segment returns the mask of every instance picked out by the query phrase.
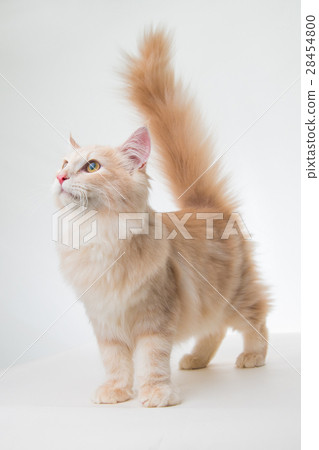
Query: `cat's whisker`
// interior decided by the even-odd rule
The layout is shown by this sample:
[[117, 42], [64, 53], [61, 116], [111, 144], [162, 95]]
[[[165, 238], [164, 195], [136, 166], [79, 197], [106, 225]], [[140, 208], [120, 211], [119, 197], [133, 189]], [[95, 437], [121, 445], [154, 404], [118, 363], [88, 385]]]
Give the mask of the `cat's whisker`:
[[86, 191], [84, 187], [78, 183], [73, 183], [71, 187], [71, 188], [73, 192], [73, 196], [75, 197], [75, 201], [77, 196], [79, 197], [79, 201], [78, 202], [80, 206], [82, 206], [86, 207], [87, 205], [87, 198]]
[[102, 190], [96, 186], [91, 186], [90, 185], [89, 190], [97, 192], [101, 195], [101, 197], [105, 198], [108, 204], [108, 211], [110, 211], [110, 200], [106, 192]]

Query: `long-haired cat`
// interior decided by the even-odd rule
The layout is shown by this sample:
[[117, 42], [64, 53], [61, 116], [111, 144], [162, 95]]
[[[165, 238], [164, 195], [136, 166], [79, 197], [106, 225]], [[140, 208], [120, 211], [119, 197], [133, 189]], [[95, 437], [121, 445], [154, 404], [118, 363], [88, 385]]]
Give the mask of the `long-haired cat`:
[[[152, 407], [174, 405], [180, 402], [170, 380], [170, 353], [174, 344], [193, 337], [197, 340], [192, 351], [180, 360], [180, 369], [197, 369], [206, 367], [222, 341], [229, 326], [243, 334], [244, 349], [235, 362], [241, 368], [264, 365], [267, 349], [267, 332], [265, 321], [269, 306], [266, 290], [259, 280], [252, 257], [251, 245], [234, 226], [225, 239], [224, 233], [235, 206], [227, 193], [216, 164], [208, 170], [212, 163], [213, 149], [193, 100], [175, 77], [170, 58], [170, 38], [162, 29], [145, 33], [137, 57], [128, 57], [124, 77], [129, 97], [146, 121], [148, 128], [140, 128], [122, 145], [116, 148], [105, 146], [79, 147], [71, 137], [72, 153], [65, 158], [54, 185], [55, 195], [59, 208], [76, 201], [96, 212], [97, 234], [77, 249], [60, 244], [59, 249], [62, 271], [83, 302], [97, 339], [107, 376], [105, 384], [97, 389], [94, 400], [98, 403], [112, 403], [123, 402], [133, 397], [134, 372], [140, 401], [143, 406]], [[155, 214], [148, 204], [149, 180], [145, 166], [150, 154], [152, 136], [164, 175], [181, 209], [175, 214]], [[119, 236], [120, 218], [123, 214], [130, 219], [125, 222], [129, 229], [125, 240]], [[147, 230], [137, 231], [141, 226], [140, 213], [147, 222]]]

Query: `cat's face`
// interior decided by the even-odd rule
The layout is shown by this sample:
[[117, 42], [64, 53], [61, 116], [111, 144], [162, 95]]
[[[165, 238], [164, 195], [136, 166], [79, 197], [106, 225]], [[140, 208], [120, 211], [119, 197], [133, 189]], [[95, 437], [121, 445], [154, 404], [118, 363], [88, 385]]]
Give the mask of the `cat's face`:
[[146, 206], [148, 190], [148, 180], [144, 166], [150, 154], [150, 139], [147, 129], [143, 127], [139, 129], [121, 146], [117, 148], [102, 146], [79, 147], [71, 137], [70, 140], [73, 150], [63, 161], [53, 185], [53, 190], [59, 208], [73, 202], [96, 209], [115, 213], [138, 210]]

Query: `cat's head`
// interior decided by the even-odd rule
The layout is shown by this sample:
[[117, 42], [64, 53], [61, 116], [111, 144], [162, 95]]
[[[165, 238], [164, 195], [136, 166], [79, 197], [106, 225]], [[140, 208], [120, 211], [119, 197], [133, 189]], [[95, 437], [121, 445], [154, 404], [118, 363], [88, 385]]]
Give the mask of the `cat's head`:
[[145, 165], [149, 157], [151, 144], [147, 128], [143, 127], [135, 131], [124, 144], [116, 148], [104, 146], [94, 146], [80, 147], [71, 136], [69, 140], [74, 150], [65, 158], [53, 184], [53, 190], [59, 208], [73, 202], [99, 210], [109, 212], [143, 211], [146, 206], [149, 186], [148, 177], [145, 171]]

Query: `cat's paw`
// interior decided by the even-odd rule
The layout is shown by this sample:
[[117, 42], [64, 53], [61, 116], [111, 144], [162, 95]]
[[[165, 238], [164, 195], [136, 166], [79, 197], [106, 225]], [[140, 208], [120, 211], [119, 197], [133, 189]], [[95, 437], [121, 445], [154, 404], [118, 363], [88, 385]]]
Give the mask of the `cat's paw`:
[[185, 354], [182, 358], [179, 363], [179, 368], [183, 370], [188, 370], [205, 368], [207, 365], [207, 361], [203, 361], [201, 358], [199, 358], [192, 354]]
[[98, 388], [95, 393], [93, 400], [94, 403], [99, 404], [113, 404], [117, 403], [124, 402], [132, 398], [133, 394], [131, 389], [127, 388], [118, 388], [111, 384], [106, 383]]
[[251, 368], [263, 366], [265, 363], [265, 357], [263, 354], [259, 353], [246, 353], [242, 352], [238, 357], [236, 361], [236, 366], [239, 368]]
[[163, 407], [176, 405], [180, 402], [178, 394], [174, 391], [173, 387], [169, 384], [156, 384], [154, 385], [145, 385], [140, 389], [139, 396], [140, 401], [144, 407]]

